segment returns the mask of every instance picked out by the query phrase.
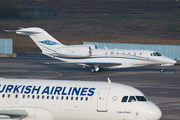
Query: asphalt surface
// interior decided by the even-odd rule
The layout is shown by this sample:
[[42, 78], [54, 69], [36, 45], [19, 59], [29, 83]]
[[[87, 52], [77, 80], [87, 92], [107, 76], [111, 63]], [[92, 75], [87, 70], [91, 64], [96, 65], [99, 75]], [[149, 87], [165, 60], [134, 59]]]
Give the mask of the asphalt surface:
[[159, 72], [162, 68], [158, 66], [150, 66], [134, 68], [118, 69], [112, 70], [104, 69], [99, 72], [95, 73], [91, 73], [89, 67], [85, 67], [74, 65], [49, 65], [44, 62], [62, 62], [57, 60], [50, 58], [41, 54], [17, 54], [17, 58], [0, 58], [0, 77], [7, 78], [20, 78], [25, 79], [23, 78], [34, 79], [46, 79], [67, 80], [71, 80], [94, 81], [108, 81], [107, 78], [108, 76], [112, 82], [120, 83], [132, 86], [142, 91], [146, 95], [148, 99], [155, 103], [159, 106], [163, 113], [161, 120], [180, 120], [180, 66], [174, 66], [164, 67], [165, 71], [164, 73]]

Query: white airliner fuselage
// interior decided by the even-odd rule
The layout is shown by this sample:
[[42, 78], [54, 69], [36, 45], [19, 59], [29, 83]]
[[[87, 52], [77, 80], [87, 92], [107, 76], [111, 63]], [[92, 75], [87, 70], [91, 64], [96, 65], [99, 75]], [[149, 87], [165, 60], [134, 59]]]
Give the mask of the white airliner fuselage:
[[121, 84], [106, 82], [75, 81], [59, 80], [46, 80], [14, 79], [0, 79], [0, 119], [6, 118], [11, 120], [15, 119], [32, 120], [159, 120], [162, 114], [160, 109], [153, 103], [146, 98], [142, 92], [133, 87]]
[[42, 51], [42, 53], [49, 56], [60, 60], [65, 61], [66, 62], [50, 63], [53, 64], [76, 64], [86, 66], [91, 66], [91, 72], [96, 72], [100, 70], [102, 68], [125, 68], [143, 66], [155, 64], [155, 65], [166, 66], [171, 66], [178, 62], [170, 58], [166, 57], [155, 51], [145, 50], [127, 50], [107, 49], [97, 49], [97, 45], [70, 45], [68, 46], [64, 45], [58, 41], [41, 28], [33, 27], [30, 28], [22, 28], [18, 30], [6, 30], [4, 31], [11, 32], [15, 32], [18, 34], [25, 35], [29, 35]]

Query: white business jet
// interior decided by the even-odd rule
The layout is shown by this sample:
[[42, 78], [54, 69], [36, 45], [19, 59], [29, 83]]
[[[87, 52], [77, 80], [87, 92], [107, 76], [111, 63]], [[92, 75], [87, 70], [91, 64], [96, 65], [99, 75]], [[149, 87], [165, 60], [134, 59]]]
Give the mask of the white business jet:
[[21, 28], [18, 30], [4, 30], [7, 32], [15, 32], [18, 34], [25, 35], [29, 35], [32, 39], [42, 51], [42, 53], [49, 56], [60, 60], [65, 61], [66, 62], [60, 62], [50, 63], [53, 64], [74, 64], [83, 65], [83, 67], [88, 66], [92, 67], [90, 72], [96, 72], [100, 70], [102, 68], [111, 68], [109, 69], [118, 68], [125, 68], [143, 66], [151, 65], [153, 64], [161, 66], [171, 66], [178, 62], [170, 58], [166, 57], [155, 51], [147, 50], [127, 50], [107, 49], [97, 49], [97, 45], [70, 45], [68, 46], [64, 45], [58, 41], [41, 28], [33, 27], [29, 27], [31, 28]]
[[116, 83], [106, 82], [75, 81], [61, 80], [47, 80], [25, 79], [6, 79], [0, 78], [0, 119], [7, 120], [17, 120], [21, 119], [26, 120], [159, 120], [162, 115], [161, 111], [155, 104], [148, 100], [142, 92], [137, 89], [130, 86], [125, 85]]

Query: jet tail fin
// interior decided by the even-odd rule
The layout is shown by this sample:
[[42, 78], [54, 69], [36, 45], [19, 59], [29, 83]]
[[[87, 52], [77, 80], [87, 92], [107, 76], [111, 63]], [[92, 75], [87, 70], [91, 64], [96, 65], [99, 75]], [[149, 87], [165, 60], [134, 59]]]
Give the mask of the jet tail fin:
[[50, 35], [44, 30], [40, 28], [36, 27], [31, 27], [29, 28], [21, 28], [18, 30], [3, 30], [6, 32], [14, 32], [18, 34], [25, 35], [29, 35], [29, 36], [36, 44], [42, 51], [43, 54], [47, 55], [52, 57], [56, 51], [57, 48], [64, 46], [64, 45]]

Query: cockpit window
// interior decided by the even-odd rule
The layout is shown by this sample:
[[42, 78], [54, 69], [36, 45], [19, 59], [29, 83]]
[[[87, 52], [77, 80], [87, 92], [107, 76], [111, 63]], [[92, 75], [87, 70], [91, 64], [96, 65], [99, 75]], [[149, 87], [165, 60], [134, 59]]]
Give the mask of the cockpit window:
[[147, 99], [143, 96], [136, 96], [136, 99], [139, 101], [147, 101]]
[[157, 56], [161, 56], [162, 55], [158, 52], [155, 52]]
[[129, 100], [127, 101], [130, 102], [135, 102], [136, 100], [137, 99], [133, 96], [130, 96]]
[[125, 96], [123, 97], [121, 102], [127, 102], [128, 96]]
[[163, 56], [158, 52], [153, 52], [155, 53], [151, 53], [151, 56]]

